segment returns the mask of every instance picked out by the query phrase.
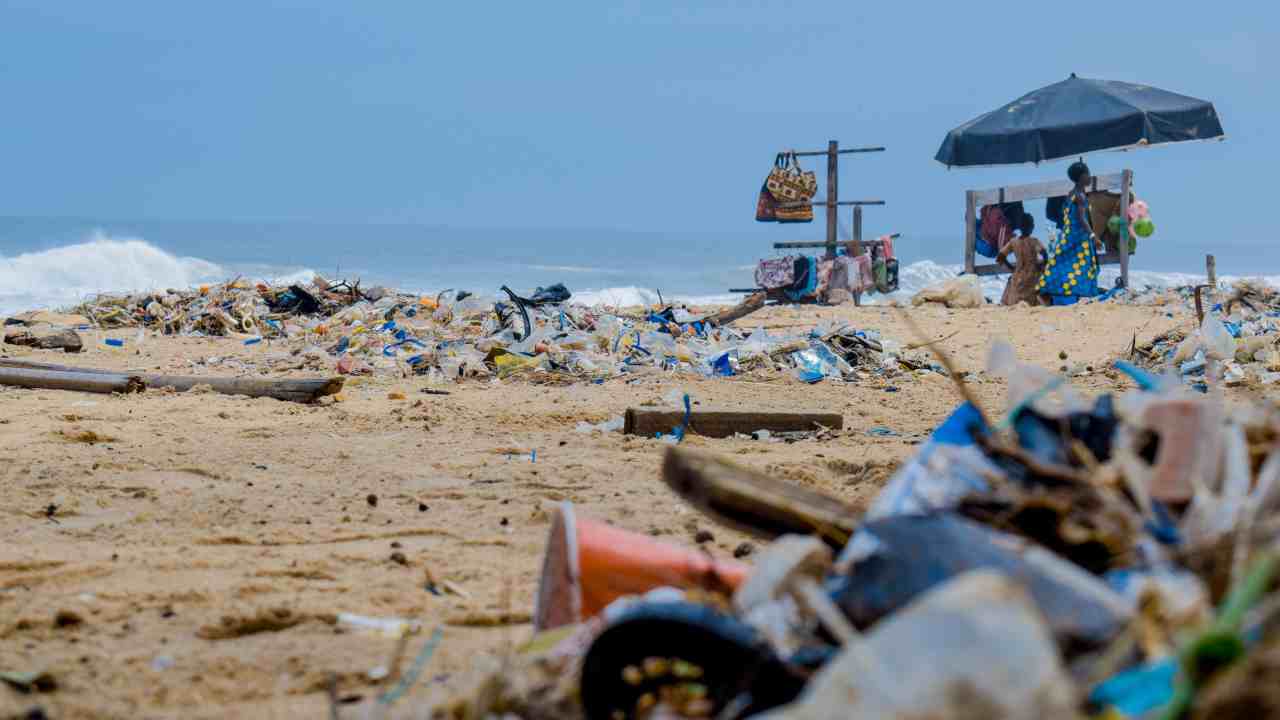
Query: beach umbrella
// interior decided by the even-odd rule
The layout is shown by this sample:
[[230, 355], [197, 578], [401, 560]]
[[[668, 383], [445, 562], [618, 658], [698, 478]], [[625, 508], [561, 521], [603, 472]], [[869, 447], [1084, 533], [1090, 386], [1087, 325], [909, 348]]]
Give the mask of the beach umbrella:
[[950, 130], [934, 158], [945, 165], [964, 167], [1036, 163], [1080, 156], [1093, 151], [1114, 150], [1196, 140], [1224, 139], [1224, 133], [1213, 103], [1144, 85], [1113, 81], [1079, 78], [1074, 74], [1068, 79], [1034, 91], [1006, 105]]

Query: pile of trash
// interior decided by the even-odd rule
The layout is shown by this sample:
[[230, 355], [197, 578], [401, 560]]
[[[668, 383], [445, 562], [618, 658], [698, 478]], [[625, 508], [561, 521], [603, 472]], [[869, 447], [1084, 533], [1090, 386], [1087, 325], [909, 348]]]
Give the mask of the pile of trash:
[[[557, 284], [522, 297], [504, 286], [498, 296], [450, 290], [429, 297], [377, 288], [362, 289], [358, 283], [331, 283], [317, 276], [312, 283], [275, 286], [241, 280], [189, 290], [97, 297], [72, 310], [106, 330], [140, 328], [168, 335], [233, 337], [264, 349], [253, 361], [261, 371], [298, 369], [333, 370], [346, 375], [374, 374], [429, 375], [436, 383], [466, 378], [523, 378], [540, 383], [598, 381], [631, 373], [671, 371], [708, 377], [789, 373], [809, 383], [829, 378], [849, 381], [919, 371], [940, 371], [925, 355], [915, 355], [875, 333], [837, 325], [816, 328], [804, 333], [744, 332], [675, 306], [633, 312], [575, 304], [565, 286]], [[132, 341], [126, 336], [105, 341], [122, 348]], [[234, 361], [241, 370], [252, 370], [241, 357]]]
[[[1198, 328], [1190, 332], [1171, 330], [1140, 346], [1134, 345], [1129, 358], [1144, 368], [1163, 373], [1201, 392], [1207, 392], [1210, 382], [1219, 381], [1228, 386], [1256, 384], [1271, 385], [1280, 382], [1280, 291], [1261, 283], [1242, 281], [1235, 283], [1227, 299], [1206, 309], [1207, 299], [1194, 288], [1166, 291], [1157, 294], [1164, 304], [1179, 301], [1188, 306], [1193, 304], [1200, 321]], [[1134, 302], [1151, 301], [1156, 292], [1135, 298]]]
[[1008, 346], [993, 349], [992, 367], [1008, 381], [1010, 408], [997, 417], [971, 401], [963, 403], [888, 483], [864, 515], [827, 496], [686, 448], [669, 448], [663, 469], [664, 482], [694, 508], [770, 542], [746, 564], [634, 534], [560, 506], [553, 520], [534, 613], [535, 637], [477, 691], [437, 710], [437, 717], [610, 718], [768, 718], [779, 720], [834, 718], [1209, 718], [1280, 717], [1280, 412], [1270, 406], [1227, 406], [1220, 395], [1200, 395], [1129, 364], [1119, 365], [1141, 388], [1086, 400], [1056, 374], [1017, 362]]

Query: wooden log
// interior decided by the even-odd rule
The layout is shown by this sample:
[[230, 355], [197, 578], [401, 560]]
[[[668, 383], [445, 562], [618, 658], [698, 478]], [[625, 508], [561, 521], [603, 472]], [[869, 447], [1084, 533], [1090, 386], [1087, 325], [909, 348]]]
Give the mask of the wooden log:
[[1207, 284], [1216, 289], [1217, 285], [1216, 266], [1216, 261], [1215, 256], [1211, 254], [1206, 254], [1206, 264]]
[[[206, 385], [221, 394], [255, 397], [270, 397], [285, 401], [312, 402], [322, 397], [340, 392], [344, 382], [342, 377], [311, 379], [274, 379], [238, 377], [182, 376], [132, 373], [127, 375], [139, 379], [145, 387], [156, 388], [173, 387], [176, 391], [185, 392], [197, 386]], [[49, 372], [115, 376], [124, 374], [106, 370], [72, 367], [5, 359], [0, 359], [0, 368], [34, 369]]]
[[764, 292], [758, 292], [749, 296], [736, 306], [704, 318], [702, 320], [716, 326], [723, 326], [757, 311], [764, 307], [768, 294]]
[[838, 549], [844, 545], [856, 529], [861, 513], [835, 498], [736, 465], [711, 455], [679, 448], [669, 448], [663, 466], [663, 480], [675, 493], [698, 510], [738, 529], [770, 540], [784, 534], [818, 534]]
[[340, 377], [312, 379], [270, 379], [266, 378], [150, 375], [144, 375], [143, 379], [150, 388], [172, 387], [179, 392], [186, 392], [199, 385], [209, 385], [216, 393], [230, 395], [243, 395], [251, 397], [269, 397], [280, 400], [306, 403], [340, 392], [344, 383], [344, 378]]
[[119, 373], [104, 373], [72, 372], [11, 367], [0, 367], [0, 385], [37, 389], [64, 390], [106, 394], [139, 392], [146, 388], [144, 382], [139, 376]]
[[4, 343], [50, 350], [62, 350], [69, 353], [80, 353], [83, 349], [83, 340], [74, 330], [66, 329], [55, 332], [39, 335], [26, 330], [11, 330], [5, 334]]
[[[840, 430], [843, 426], [843, 416], [835, 413], [728, 411], [692, 411], [688, 432], [712, 438], [722, 438], [764, 430], [772, 432], [796, 432], [815, 431], [821, 427]], [[669, 433], [684, 421], [684, 412], [680, 410], [655, 410], [643, 408], [628, 408], [624, 418], [624, 432], [628, 434], [653, 437], [659, 433]]]

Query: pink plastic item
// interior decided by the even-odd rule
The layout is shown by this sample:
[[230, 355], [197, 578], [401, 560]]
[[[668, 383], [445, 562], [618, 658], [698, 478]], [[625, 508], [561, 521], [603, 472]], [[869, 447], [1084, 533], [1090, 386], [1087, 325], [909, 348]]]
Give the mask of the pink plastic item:
[[1129, 221], [1132, 223], [1139, 219], [1149, 216], [1149, 209], [1147, 204], [1141, 200], [1137, 200], [1129, 205], [1128, 211]]

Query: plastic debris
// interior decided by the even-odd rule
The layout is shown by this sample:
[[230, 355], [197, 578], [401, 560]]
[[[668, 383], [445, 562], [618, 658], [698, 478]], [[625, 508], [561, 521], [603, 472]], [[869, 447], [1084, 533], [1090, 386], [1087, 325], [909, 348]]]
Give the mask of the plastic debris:
[[1052, 638], [1033, 602], [1014, 579], [989, 571], [974, 571], [959, 576], [923, 595], [873, 630], [864, 643], [849, 647], [813, 678], [806, 693], [794, 704], [760, 716], [764, 720], [825, 720], [829, 718], [926, 718], [948, 720], [972, 718], [979, 707], [981, 717], [1033, 719], [1074, 717], [1076, 704], [1075, 689], [1062, 664]]
[[[233, 337], [246, 347], [271, 347], [272, 351], [241, 362], [245, 369], [330, 369], [348, 375], [372, 374], [427, 375], [435, 385], [475, 378], [519, 379], [539, 383], [593, 382], [653, 371], [704, 377], [767, 376], [796, 372], [808, 383], [828, 379], [856, 382], [860, 371], [886, 377], [935, 368], [922, 355], [883, 351], [873, 334], [845, 327], [772, 335], [767, 330], [743, 331], [730, 326], [718, 327], [699, 319], [700, 314], [681, 307], [625, 309], [577, 305], [563, 284], [535, 290], [527, 299], [506, 288], [505, 298], [459, 291], [426, 296], [360, 287], [359, 282], [331, 282], [317, 276], [311, 283], [272, 286], [240, 280], [183, 291], [174, 290], [124, 296], [100, 295], [76, 308], [87, 324], [108, 330], [131, 327], [168, 335]], [[124, 339], [107, 339], [111, 347], [124, 348]]]

